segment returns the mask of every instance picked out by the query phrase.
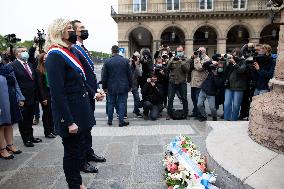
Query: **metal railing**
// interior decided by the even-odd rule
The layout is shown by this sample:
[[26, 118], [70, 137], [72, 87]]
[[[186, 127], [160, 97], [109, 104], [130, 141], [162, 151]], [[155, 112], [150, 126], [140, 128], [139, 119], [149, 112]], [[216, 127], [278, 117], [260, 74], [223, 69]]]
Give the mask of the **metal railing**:
[[233, 0], [221, 1], [213, 1], [213, 5], [205, 7], [202, 3], [201, 5], [198, 0], [194, 2], [182, 2], [179, 4], [174, 5], [170, 5], [166, 3], [158, 3], [136, 4], [124, 4], [111, 6], [111, 15], [124, 14], [138, 14], [161, 13], [184, 13], [207, 12], [220, 12], [241, 11], [256, 11], [267, 10], [272, 9], [267, 6], [268, 0], [247, 0], [244, 5], [236, 4], [233, 3]]

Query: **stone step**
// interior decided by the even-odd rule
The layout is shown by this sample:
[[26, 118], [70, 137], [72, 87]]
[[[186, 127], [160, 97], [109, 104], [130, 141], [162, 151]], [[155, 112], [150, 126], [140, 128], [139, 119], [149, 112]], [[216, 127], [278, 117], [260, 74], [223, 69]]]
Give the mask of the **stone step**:
[[210, 170], [215, 170], [218, 175], [216, 185], [221, 188], [236, 189], [249, 189], [253, 188], [260, 189], [277, 189], [284, 188], [284, 182], [283, 178], [284, 172], [284, 154], [279, 154], [264, 147], [253, 141], [247, 134], [248, 126], [248, 122], [207, 122], [208, 127], [212, 127], [213, 129], [206, 138], [206, 145], [208, 156], [208, 166]]

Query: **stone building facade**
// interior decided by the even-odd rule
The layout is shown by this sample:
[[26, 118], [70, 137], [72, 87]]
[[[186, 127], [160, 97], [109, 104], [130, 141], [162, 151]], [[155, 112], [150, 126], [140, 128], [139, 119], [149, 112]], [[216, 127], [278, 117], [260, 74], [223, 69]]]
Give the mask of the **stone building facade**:
[[267, 4], [268, 0], [118, 0], [118, 5], [111, 7], [111, 16], [117, 22], [118, 28], [118, 42], [119, 46], [125, 48], [126, 56], [130, 56], [135, 51], [144, 48], [149, 48], [153, 53], [163, 44], [167, 44], [173, 49], [178, 45], [183, 45], [187, 55], [191, 54], [194, 50], [200, 46], [206, 47], [209, 55], [216, 53], [224, 53], [231, 50], [236, 47], [240, 47], [247, 42], [258, 43], [268, 43], [273, 47], [273, 51], [276, 52], [279, 32], [279, 26], [271, 25], [270, 15], [271, 9]]

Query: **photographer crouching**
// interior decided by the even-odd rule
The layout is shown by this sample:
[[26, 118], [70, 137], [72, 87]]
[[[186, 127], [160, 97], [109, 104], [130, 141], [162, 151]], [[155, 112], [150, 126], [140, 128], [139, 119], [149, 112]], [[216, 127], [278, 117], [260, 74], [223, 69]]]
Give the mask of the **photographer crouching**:
[[162, 107], [163, 101], [162, 97], [163, 93], [161, 85], [157, 83], [157, 76], [154, 74], [152, 74], [151, 78], [148, 78], [146, 83], [143, 87], [141, 92], [142, 92], [143, 103], [143, 107], [144, 111], [143, 113], [145, 117], [143, 118], [147, 119], [149, 118], [153, 121], [158, 119]]
[[269, 92], [269, 87], [268, 85], [270, 78], [271, 80], [274, 74], [275, 64], [275, 62], [271, 56], [271, 46], [266, 44], [264, 44], [260, 49], [259, 53], [258, 54], [254, 59], [252, 73], [252, 77], [255, 84], [254, 96], [259, 95], [264, 93]]

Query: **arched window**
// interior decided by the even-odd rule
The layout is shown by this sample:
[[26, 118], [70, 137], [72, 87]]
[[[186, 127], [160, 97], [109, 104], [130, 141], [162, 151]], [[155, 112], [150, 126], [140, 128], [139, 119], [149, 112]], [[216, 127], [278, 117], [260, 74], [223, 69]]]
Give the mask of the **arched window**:
[[247, 5], [247, 0], [233, 0], [233, 8], [236, 9], [240, 9], [238, 10], [245, 9], [246, 9]]
[[167, 6], [167, 11], [179, 11], [180, 9], [180, 0], [166, 0]]
[[133, 11], [135, 12], [139, 12], [137, 13], [142, 12], [146, 12], [147, 10], [147, 0], [133, 0]]
[[213, 8], [213, 1], [215, 0], [199, 0], [199, 9], [202, 10], [212, 10]]

